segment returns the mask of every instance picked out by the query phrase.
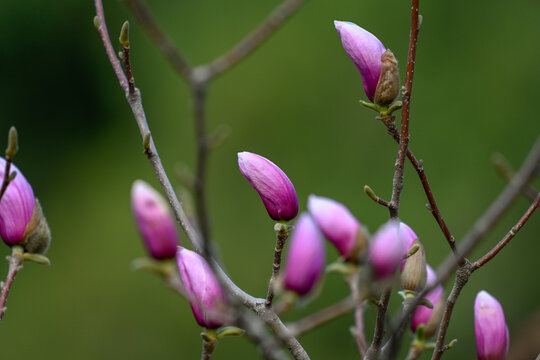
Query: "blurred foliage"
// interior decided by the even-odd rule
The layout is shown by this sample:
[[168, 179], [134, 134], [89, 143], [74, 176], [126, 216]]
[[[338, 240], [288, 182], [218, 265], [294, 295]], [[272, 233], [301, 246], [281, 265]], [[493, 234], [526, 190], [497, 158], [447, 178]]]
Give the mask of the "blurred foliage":
[[[196, 359], [200, 354], [200, 331], [186, 302], [150, 274], [131, 272], [129, 262], [145, 253], [129, 209], [129, 188], [137, 177], [158, 184], [142, 152], [140, 136], [93, 27], [93, 1], [44, 2], [7, 0], [2, 2], [1, 23], [0, 148], [11, 124], [18, 128], [21, 148], [15, 162], [35, 188], [51, 227], [54, 239], [48, 254], [53, 266], [45, 268], [29, 262], [18, 276], [8, 302], [9, 309], [0, 327], [1, 359], [148, 359]], [[359, 74], [345, 54], [333, 26], [333, 19], [353, 21], [377, 35], [401, 62], [402, 80], [406, 61], [410, 4], [406, 1], [333, 1], [311, 0], [262, 47], [211, 85], [207, 106], [210, 130], [227, 123], [233, 131], [228, 141], [211, 155], [208, 190], [213, 233], [224, 263], [232, 278], [250, 293], [263, 297], [271, 270], [274, 227], [257, 196], [236, 168], [236, 152], [246, 150], [269, 157], [289, 175], [296, 187], [303, 211], [309, 193], [331, 197], [345, 203], [372, 232], [388, 218], [387, 211], [367, 198], [361, 189], [367, 183], [382, 197], [390, 198], [396, 146], [370, 111], [359, 106], [357, 100], [365, 97]], [[452, 232], [459, 239], [505, 185], [490, 163], [491, 153], [501, 152], [518, 168], [540, 130], [534, 107], [540, 94], [539, 39], [540, 2], [527, 0], [504, 2], [459, 0], [421, 3], [423, 22], [418, 49], [411, 117], [411, 148], [423, 162], [434, 193]], [[167, 64], [121, 2], [104, 1], [111, 37], [115, 40], [124, 20], [131, 20], [132, 66], [158, 148], [171, 177], [179, 162], [194, 166], [194, 145], [190, 95], [185, 84]], [[448, 358], [474, 358], [473, 299], [478, 291], [485, 288], [504, 305], [511, 335], [517, 333], [521, 323], [539, 306], [540, 290], [537, 284], [540, 222], [537, 214], [497, 259], [473, 275], [458, 302], [448, 336], [460, 340]], [[160, 1], [149, 2], [154, 15], [194, 65], [207, 62], [230, 47], [260, 22], [279, 1]], [[429, 263], [437, 265], [448, 253], [448, 247], [430, 213], [424, 207], [426, 200], [414, 170], [407, 166], [400, 217], [415, 229], [425, 244]], [[352, 316], [344, 316], [300, 339], [313, 359], [359, 358], [348, 328], [353, 322]], [[321, 296], [285, 318], [296, 319], [347, 295], [347, 285], [336, 275], [327, 276]], [[521, 197], [470, 258], [475, 259], [494, 244], [514, 224], [529, 203]], [[258, 358], [254, 345], [244, 338], [222, 340], [214, 358]], [[369, 308], [366, 328], [371, 330], [375, 309]], [[400, 306], [396, 296], [392, 301], [392, 313]], [[338, 254], [329, 245], [329, 262]], [[0, 266], [0, 279], [5, 277], [7, 265]], [[3, 259], [10, 249], [2, 245], [0, 253]]]

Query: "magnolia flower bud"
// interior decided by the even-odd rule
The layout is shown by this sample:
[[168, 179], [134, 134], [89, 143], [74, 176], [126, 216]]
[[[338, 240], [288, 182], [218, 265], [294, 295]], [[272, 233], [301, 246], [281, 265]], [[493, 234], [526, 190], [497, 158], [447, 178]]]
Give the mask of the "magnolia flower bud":
[[174, 220], [170, 212], [169, 205], [161, 195], [147, 183], [141, 180], [137, 180], [132, 184], [131, 195], [131, 204], [136, 223], [146, 245], [148, 251], [153, 258], [160, 260], [174, 258], [176, 254], [179, 238]]
[[[27, 229], [33, 214], [36, 201], [32, 188], [24, 176], [16, 166], [12, 163], [11, 168], [11, 173], [16, 172], [16, 176], [9, 184], [3, 196], [0, 200], [0, 235], [5, 243], [10, 246], [22, 243], [28, 234]], [[0, 183], [4, 177], [6, 163], [4, 159], [0, 157]], [[30, 225], [33, 231], [37, 225]]]
[[[416, 330], [420, 324], [424, 324], [424, 334], [427, 339], [433, 336], [437, 330], [442, 317], [445, 303], [443, 285], [439, 285], [426, 295], [426, 299], [430, 301], [433, 305], [433, 309], [423, 305], [419, 305], [416, 309], [411, 320], [411, 328], [414, 333]], [[436, 280], [436, 275], [433, 269], [428, 265], [426, 265], [427, 275], [427, 279], [426, 286], [431, 286]]]
[[270, 217], [277, 221], [289, 221], [295, 218], [298, 212], [298, 199], [293, 185], [284, 172], [272, 162], [265, 158], [256, 154], [248, 152], [240, 152], [238, 155], [238, 163], [241, 172], [259, 194], [263, 202]]
[[373, 269], [375, 278], [379, 280], [392, 276], [400, 265], [404, 252], [403, 237], [404, 237], [400, 230], [399, 221], [391, 220], [385, 224], [374, 234], [369, 247], [369, 260]]
[[314, 195], [310, 195], [308, 199], [308, 208], [319, 228], [327, 239], [332, 242], [342, 256], [347, 260], [356, 261], [367, 245], [367, 232], [365, 229], [344, 205], [334, 200], [327, 198]]
[[380, 106], [388, 106], [398, 97], [400, 89], [400, 81], [398, 64], [396, 59], [391, 51], [388, 49], [381, 55], [381, 71], [374, 97], [373, 102]]
[[374, 101], [374, 97], [381, 73], [381, 57], [386, 50], [384, 46], [374, 35], [355, 24], [350, 22], [334, 21], [335, 27], [341, 39], [343, 47], [346, 52], [358, 69], [361, 75], [366, 94], [370, 101]]
[[205, 259], [193, 251], [179, 247], [176, 256], [179, 271], [181, 279], [186, 291], [193, 313], [198, 324], [203, 327], [210, 328], [217, 328], [221, 326], [226, 322], [228, 305], [226, 295], [211, 268]]
[[[10, 246], [17, 245], [22, 245], [26, 252], [38, 254], [44, 254], [48, 249], [51, 239], [51, 235], [49, 227], [39, 202], [34, 196], [32, 188], [24, 176], [16, 166], [12, 164], [11, 167], [12, 173], [16, 171], [16, 176], [9, 184], [3, 196], [0, 200], [0, 235], [5, 243]], [[0, 157], [0, 179], [3, 179], [5, 170], [5, 160]]]
[[284, 273], [284, 287], [295, 292], [300, 295], [304, 295], [311, 291], [323, 273], [325, 261], [325, 245], [322, 236], [313, 220], [309, 214], [303, 212], [296, 223], [287, 257], [286, 267]]
[[509, 347], [509, 334], [502, 306], [495, 298], [485, 291], [480, 291], [476, 297], [474, 307], [475, 329], [478, 359], [481, 360], [503, 360], [507, 358]]

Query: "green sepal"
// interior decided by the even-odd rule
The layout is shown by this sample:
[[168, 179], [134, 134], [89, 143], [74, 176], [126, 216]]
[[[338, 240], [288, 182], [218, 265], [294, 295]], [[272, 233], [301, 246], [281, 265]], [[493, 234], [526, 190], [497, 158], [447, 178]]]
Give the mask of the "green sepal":
[[51, 263], [49, 259], [45, 256], [40, 254], [32, 253], [24, 253], [22, 258], [26, 261], [30, 261], [43, 265], [49, 266]]
[[245, 332], [246, 331], [242, 329], [237, 327], [232, 326], [228, 326], [226, 327], [220, 328], [216, 333], [216, 339], [220, 339], [224, 337], [237, 336], [242, 336]]
[[402, 102], [400, 101], [396, 101], [391, 104], [387, 107], [383, 107], [375, 104], [374, 103], [362, 100], [359, 100], [359, 103], [363, 106], [372, 110], [378, 113], [383, 116], [391, 115], [394, 112], [402, 107]]
[[174, 270], [174, 264], [172, 260], [164, 260], [160, 261], [147, 257], [140, 258], [134, 259], [131, 263], [131, 268], [134, 270], [143, 270], [153, 272], [165, 278], [170, 276]]
[[326, 267], [326, 273], [336, 273], [344, 275], [351, 275], [357, 272], [359, 267], [355, 264], [347, 262], [339, 261], [337, 261], [330, 264]]

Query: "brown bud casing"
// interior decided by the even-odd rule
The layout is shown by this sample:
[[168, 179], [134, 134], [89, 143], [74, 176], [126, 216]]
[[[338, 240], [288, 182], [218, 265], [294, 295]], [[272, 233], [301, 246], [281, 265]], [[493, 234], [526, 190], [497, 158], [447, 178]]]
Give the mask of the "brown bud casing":
[[36, 201], [31, 219], [27, 226], [22, 244], [26, 252], [38, 254], [45, 254], [49, 246], [51, 239], [50, 229], [41, 207], [39, 200], [36, 197]]
[[426, 259], [424, 248], [418, 239], [413, 242], [411, 247], [418, 246], [418, 250], [412, 255], [407, 258], [403, 267], [401, 275], [401, 285], [404, 290], [414, 292], [422, 290], [425, 286], [427, 280]]
[[374, 97], [374, 103], [380, 106], [388, 106], [398, 97], [400, 89], [400, 81], [398, 63], [391, 50], [387, 49], [381, 56], [381, 71]]

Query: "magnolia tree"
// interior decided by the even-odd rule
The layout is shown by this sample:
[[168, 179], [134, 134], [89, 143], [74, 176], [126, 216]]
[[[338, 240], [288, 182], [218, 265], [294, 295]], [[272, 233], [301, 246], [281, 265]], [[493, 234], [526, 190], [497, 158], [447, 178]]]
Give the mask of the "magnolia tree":
[[[280, 167], [266, 157], [248, 151], [238, 152], [238, 169], [260, 197], [269, 217], [273, 220], [276, 240], [273, 257], [268, 253], [268, 293], [261, 297], [247, 293], [225, 272], [214, 250], [213, 240], [219, 241], [219, 234], [210, 234], [205, 195], [207, 155], [220, 136], [210, 137], [206, 132], [204, 108], [208, 83], [250, 54], [302, 5], [302, 0], [286, 0], [256, 29], [228, 52], [206, 65], [192, 67], [159, 27], [142, 0], [127, 0], [139, 22], [175, 69], [189, 84], [194, 100], [198, 164], [191, 183], [197, 210], [195, 216], [188, 216], [162, 165], [143, 109], [140, 90], [136, 88], [130, 62], [129, 23], [123, 23], [119, 38], [122, 51], [117, 55], [108, 33], [102, 0], [95, 0], [96, 14], [94, 21], [107, 55], [140, 130], [144, 151], [162, 187], [163, 194], [142, 180], [135, 180], [131, 190], [131, 205], [136, 224], [150, 256], [134, 260], [134, 268], [155, 272], [191, 306], [195, 320], [202, 328], [202, 360], [219, 355], [218, 341], [226, 337], [244, 335], [255, 343], [261, 356], [270, 359], [309, 359], [309, 354], [298, 340], [300, 336], [335, 318], [353, 313], [354, 326], [351, 332], [357, 345], [358, 357], [365, 359], [395, 359], [404, 347], [408, 348], [407, 359], [416, 359], [429, 351], [433, 359], [439, 359], [456, 344], [458, 339], [446, 339], [454, 307], [469, 278], [497, 255], [527, 222], [540, 203], [540, 195], [530, 184], [540, 164], [540, 141], [536, 142], [521, 167], [500, 195], [459, 242], [455, 240], [439, 209], [422, 164], [409, 148], [409, 119], [417, 43], [422, 20], [417, 0], [412, 1], [408, 58], [400, 60], [406, 67], [406, 76], [402, 85], [396, 56], [372, 33], [349, 21], [335, 21], [336, 38], [359, 71], [367, 99], [359, 102], [368, 109], [375, 111], [389, 134], [399, 145], [396, 157], [391, 199], [382, 199], [368, 185], [363, 189], [374, 205], [388, 208], [389, 218], [381, 219], [379, 228], [372, 234], [343, 203], [318, 194], [310, 195], [306, 204], [299, 204], [293, 182]], [[0, 321], [6, 310], [6, 302], [12, 284], [24, 261], [50, 264], [45, 255], [51, 236], [41, 206], [27, 180], [12, 162], [17, 150], [17, 133], [11, 129], [4, 159], [0, 159], [0, 234], [5, 244], [12, 248], [7, 279], [2, 285], [0, 301]], [[416, 231], [400, 220], [400, 202], [404, 180], [404, 166], [407, 161], [414, 167], [427, 197], [429, 209], [446, 240], [450, 255], [440, 265], [428, 264], [426, 251]], [[477, 359], [507, 359], [511, 336], [506, 323], [502, 304], [486, 290], [479, 291], [473, 304]], [[321, 279], [328, 273], [340, 274], [350, 287], [350, 297], [295, 322], [285, 324], [281, 319], [282, 314], [295, 311], [297, 303], [311, 300], [321, 293]], [[469, 259], [469, 254], [515, 198], [524, 193], [531, 198], [530, 206], [493, 248], [478, 259]], [[375, 307], [377, 314], [373, 330], [365, 327], [364, 314], [367, 307]], [[339, 257], [326, 260], [326, 239], [337, 249]], [[395, 314], [388, 311], [391, 296], [400, 298], [402, 306]], [[445, 293], [443, 283], [453, 281], [450, 293]], [[403, 340], [407, 330], [414, 334], [412, 342]], [[179, 236], [178, 224], [185, 235]], [[399, 123], [394, 114], [399, 111]]]

